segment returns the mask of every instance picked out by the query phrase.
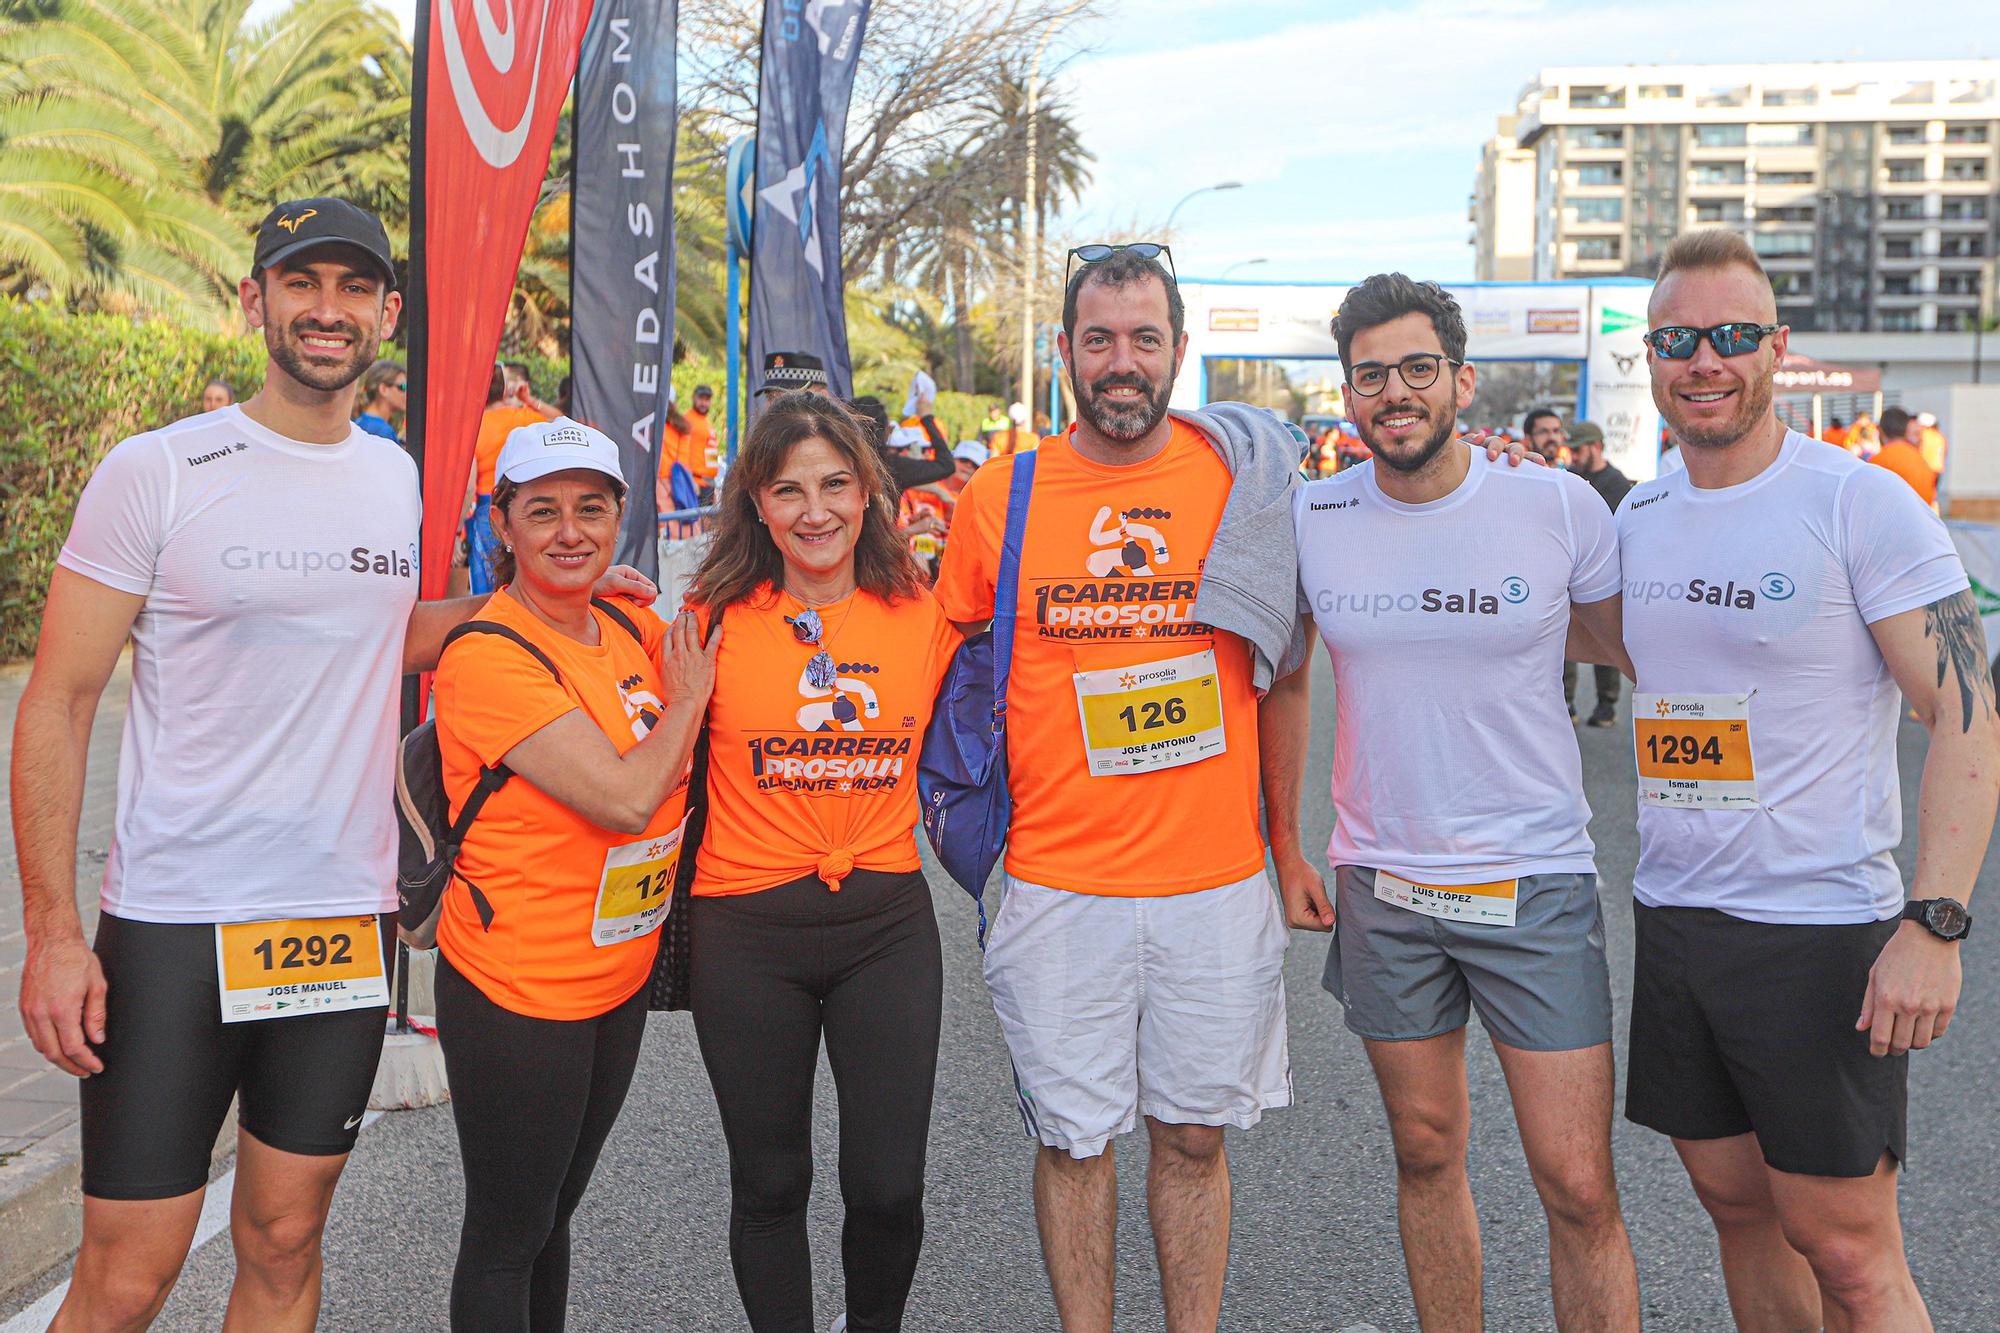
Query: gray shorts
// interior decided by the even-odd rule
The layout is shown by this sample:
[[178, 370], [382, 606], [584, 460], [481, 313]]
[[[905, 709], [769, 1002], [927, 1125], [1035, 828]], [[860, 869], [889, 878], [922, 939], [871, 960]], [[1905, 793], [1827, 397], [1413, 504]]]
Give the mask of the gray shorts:
[[1514, 926], [1445, 921], [1376, 899], [1373, 869], [1344, 865], [1337, 868], [1336, 926], [1322, 985], [1343, 1002], [1347, 1026], [1363, 1038], [1392, 1041], [1419, 1040], [1463, 1028], [1474, 1006], [1492, 1038], [1516, 1049], [1550, 1051], [1587, 1048], [1611, 1040], [1611, 1002], [1595, 874], [1557, 873], [1521, 878]]

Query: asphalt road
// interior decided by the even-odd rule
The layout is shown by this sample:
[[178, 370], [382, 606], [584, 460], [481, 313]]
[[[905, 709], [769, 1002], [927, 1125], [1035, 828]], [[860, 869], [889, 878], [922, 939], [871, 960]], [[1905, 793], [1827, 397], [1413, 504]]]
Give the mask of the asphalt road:
[[[1397, 1237], [1387, 1128], [1361, 1047], [1319, 985], [1325, 939], [1295, 933], [1287, 973], [1297, 1104], [1230, 1138], [1236, 1205], [1225, 1328], [1257, 1331], [1415, 1330]], [[570, 1328], [580, 1330], [744, 1330], [726, 1254], [727, 1180], [718, 1121], [686, 1015], [655, 1015], [631, 1097], [576, 1221]], [[1007, 1062], [979, 974], [970, 902], [938, 875], [936, 893], [946, 958], [944, 1041], [930, 1154], [927, 1243], [907, 1322], [911, 1330], [1052, 1330], [1058, 1328], [1041, 1268], [1029, 1196], [1031, 1157], [1014, 1108]], [[2000, 1295], [1992, 1284], [1994, 1200], [2000, 1197], [2000, 1129], [1992, 1072], [2000, 1060], [2000, 969], [1991, 931], [1967, 948], [1965, 1002], [1948, 1040], [1913, 1063], [1912, 1164], [1902, 1192], [1908, 1251], [1939, 1330], [2000, 1329]], [[441, 1329], [460, 1216], [460, 1179], [449, 1109], [444, 1108], [387, 1115], [362, 1138], [338, 1195], [328, 1239], [324, 1330]], [[1544, 1229], [1491, 1047], [1476, 1033], [1471, 1058], [1474, 1121], [1469, 1170], [1483, 1225], [1488, 1327], [1505, 1331], [1551, 1328]], [[1650, 1328], [1681, 1331], [1730, 1327], [1712, 1237], [1666, 1141], [1618, 1120], [1616, 1158]], [[1605, 897], [1621, 1069], [1630, 977], [1629, 879], [1636, 853], [1629, 729], [1579, 730]], [[1163, 1326], [1143, 1201], [1144, 1134], [1122, 1140], [1119, 1329]], [[812, 1230], [821, 1323], [841, 1309], [832, 1085], [822, 1069]], [[159, 1327], [194, 1330], [219, 1327], [233, 1261], [224, 1236], [194, 1255]], [[1331, 697], [1321, 660], [1309, 792], [1325, 793], [1330, 759]], [[1906, 722], [1901, 736], [1909, 871], [1923, 733]], [[2000, 855], [1988, 855], [1979, 897], [2000, 905]], [[1308, 838], [1323, 845], [1332, 817], [1321, 798]]]

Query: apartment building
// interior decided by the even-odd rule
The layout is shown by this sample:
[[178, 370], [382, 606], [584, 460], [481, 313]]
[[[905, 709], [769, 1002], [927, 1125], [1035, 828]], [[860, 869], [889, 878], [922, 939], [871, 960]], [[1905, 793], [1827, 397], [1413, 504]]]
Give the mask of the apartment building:
[[1965, 331], [1996, 308], [1995, 256], [2000, 253], [2000, 60], [1747, 65], [1583, 66], [1546, 69], [1524, 89], [1511, 125], [1484, 148], [1472, 208], [1479, 278], [1489, 277], [1487, 255], [1504, 253], [1500, 238], [1520, 229], [1521, 200], [1506, 184], [1515, 153], [1533, 155], [1532, 277], [1554, 279], [1650, 272], [1672, 235], [1691, 227], [1720, 224], [1745, 231], [1772, 276], [1783, 319], [1804, 331]]

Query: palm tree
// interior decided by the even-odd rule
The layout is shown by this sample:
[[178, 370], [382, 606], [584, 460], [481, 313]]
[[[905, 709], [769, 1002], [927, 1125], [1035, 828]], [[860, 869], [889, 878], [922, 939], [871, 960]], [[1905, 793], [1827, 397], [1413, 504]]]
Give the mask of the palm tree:
[[17, 292], [39, 288], [69, 300], [158, 309], [196, 309], [227, 320], [234, 281], [248, 268], [249, 230], [273, 202], [309, 193], [337, 192], [377, 208], [399, 234], [406, 218], [410, 55], [388, 13], [362, 0], [301, 0], [263, 23], [246, 21], [251, 0], [13, 0], [0, 9], [0, 284]]

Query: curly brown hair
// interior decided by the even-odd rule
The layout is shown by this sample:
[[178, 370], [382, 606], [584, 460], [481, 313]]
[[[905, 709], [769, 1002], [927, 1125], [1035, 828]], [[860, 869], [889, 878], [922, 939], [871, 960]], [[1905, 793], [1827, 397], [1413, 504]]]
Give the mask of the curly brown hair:
[[898, 493], [880, 453], [868, 443], [855, 416], [840, 402], [812, 391], [795, 391], [775, 398], [763, 407], [723, 485], [707, 551], [687, 591], [687, 601], [719, 610], [752, 597], [763, 584], [784, 587], [784, 557], [759, 518], [754, 497], [779, 476], [795, 447], [811, 438], [824, 441], [844, 457], [867, 494], [867, 506], [853, 552], [857, 586], [886, 603], [918, 597], [924, 585], [897, 519]]

